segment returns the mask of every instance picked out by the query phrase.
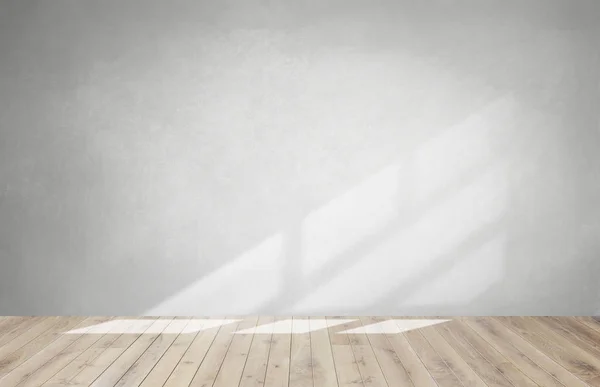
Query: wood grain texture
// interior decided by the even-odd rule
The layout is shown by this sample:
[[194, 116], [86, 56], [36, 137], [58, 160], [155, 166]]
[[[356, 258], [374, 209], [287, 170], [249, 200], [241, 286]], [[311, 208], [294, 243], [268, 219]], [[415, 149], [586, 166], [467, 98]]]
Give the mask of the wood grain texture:
[[140, 359], [148, 357], [152, 357], [156, 348], [153, 344], [160, 337], [164, 337], [159, 334], [168, 327], [174, 319], [170, 318], [160, 318], [153, 322], [149, 329], [152, 332], [148, 334], [143, 334], [116, 359], [90, 386], [99, 387], [108, 385], [117, 386], [122, 378], [131, 379], [133, 383], [137, 382], [138, 369], [143, 369], [145, 365], [145, 361]]
[[[386, 379], [372, 347], [366, 334], [364, 333], [349, 333], [348, 335], [361, 376], [365, 387], [377, 387], [388, 386]], [[354, 317], [359, 321], [360, 321], [360, 317]], [[361, 327], [362, 323], [358, 326]]]
[[[19, 380], [19, 385], [26, 386], [39, 387], [97, 341], [100, 338], [96, 335], [83, 334], [64, 335], [60, 337], [41, 351], [36, 353], [29, 361], [16, 369], [13, 375], [15, 381]], [[89, 327], [108, 321], [110, 318], [92, 318], [84, 321], [81, 325]]]
[[327, 317], [326, 319], [332, 326], [328, 329], [329, 337], [332, 348], [332, 354], [334, 362], [338, 385], [340, 387], [349, 387], [364, 386], [350, 342], [348, 334], [343, 332], [351, 327], [349, 322], [341, 325], [333, 325], [340, 317], [333, 318]]
[[151, 344], [127, 371], [121, 378], [116, 385], [117, 387], [134, 386], [139, 386], [145, 379], [162, 357], [188, 323], [183, 319], [172, 319], [165, 329], [168, 329], [169, 334], [159, 334]]
[[306, 319], [294, 317], [292, 321], [292, 331], [290, 360], [289, 383], [289, 387], [311, 387], [314, 385], [313, 380], [313, 374], [310, 331], [309, 326], [309, 321]]
[[[0, 386], [37, 387], [141, 386], [262, 387], [379, 387], [600, 387], [600, 323], [589, 317], [452, 317], [435, 325], [402, 331], [407, 325], [402, 317], [232, 317], [225, 321], [196, 320], [192, 325], [192, 317], [123, 318], [111, 317], [8, 317], [0, 318]], [[92, 328], [113, 319], [125, 322], [104, 332], [96, 332]], [[195, 329], [185, 330], [189, 323]]]
[[166, 387], [172, 387], [185, 386], [189, 385], [197, 373], [206, 356], [222, 326], [217, 326], [206, 329], [202, 329], [205, 327], [200, 327], [202, 330], [198, 332], [178, 363], [168, 378], [165, 384]]
[[590, 385], [596, 385], [594, 381], [600, 374], [600, 360], [580, 347], [576, 346], [566, 339], [532, 318], [512, 317], [502, 317], [497, 318], [528, 341], [534, 346], [539, 349], [580, 379]]
[[[50, 328], [45, 330], [44, 332], [10, 355], [3, 363], [2, 371], [0, 373], [0, 385], [5, 386], [15, 385], [25, 381], [35, 371], [49, 361], [66, 347], [80, 336], [74, 335], [65, 336], [62, 333], [73, 328], [81, 328], [85, 326], [87, 319], [79, 317], [54, 320], [50, 325]], [[90, 318], [93, 323], [95, 319]]]
[[215, 382], [219, 373], [232, 341], [234, 337], [233, 333], [238, 329], [242, 323], [238, 322], [233, 324], [229, 324], [222, 326], [207, 352], [189, 385], [191, 386], [200, 387], [212, 386]]
[[[250, 349], [254, 340], [254, 334], [238, 334], [233, 336], [232, 340], [215, 381], [212, 387], [222, 387], [235, 386], [239, 385], [244, 371], [249, 354]], [[257, 317], [243, 319], [245, 320], [238, 325], [238, 330], [251, 330], [256, 327], [258, 319]]]
[[[128, 328], [129, 324], [115, 324], [113, 328], [103, 335], [91, 335], [92, 338], [97, 337], [98, 339], [87, 349], [80, 354], [68, 364], [50, 378], [43, 386], [53, 386], [68, 385], [73, 378], [77, 376], [80, 372], [90, 364], [91, 364], [108, 348], [117, 344], [116, 340], [122, 335], [122, 332]], [[124, 321], [133, 317], [123, 317]]]
[[[383, 374], [389, 386], [403, 386], [412, 387], [414, 385], [409, 375], [391, 344], [383, 331], [379, 329], [378, 333], [368, 334], [366, 336], [380, 366]], [[385, 319], [370, 317], [360, 317], [364, 327], [379, 323]]]
[[449, 386], [462, 386], [461, 382], [450, 368], [429, 343], [427, 340], [419, 330], [415, 330], [404, 333], [410, 344], [413, 348], [438, 385]]
[[503, 374], [499, 369], [492, 364], [472, 346], [460, 329], [452, 321], [435, 327], [440, 334], [460, 355], [488, 386], [492, 387], [511, 386], [513, 385]]
[[[172, 373], [179, 362], [186, 352], [197, 335], [198, 332], [182, 333], [178, 335], [170, 346], [146, 377], [141, 384], [142, 387], [160, 386], [164, 385], [169, 377]], [[189, 324], [189, 318], [185, 321]], [[188, 326], [186, 324], [183, 329]]]
[[[544, 386], [552, 386], [556, 387], [565, 386], [556, 377], [549, 373], [539, 364], [540, 356], [534, 351], [526, 351], [529, 355], [519, 350], [519, 346], [511, 342], [512, 337], [506, 332], [506, 329], [496, 322], [491, 320], [478, 318], [465, 321], [467, 325], [480, 335], [489, 344], [511, 362], [533, 381], [539, 385]], [[555, 370], [555, 367], [549, 366], [550, 369]]]
[[[266, 376], [273, 334], [272, 333], [273, 329], [269, 329], [267, 333], [255, 335], [251, 344], [239, 386], [242, 387], [258, 387], [264, 385]], [[258, 320], [257, 326], [270, 326], [272, 328], [275, 321], [274, 317], [270, 316], [260, 317]]]
[[483, 381], [469, 366], [460, 356], [437, 331], [434, 327], [427, 327], [420, 330], [425, 338], [458, 379], [460, 380], [464, 387], [485, 387], [486, 385]]
[[[133, 333], [138, 331], [132, 326], [124, 328], [124, 333], [108, 346], [97, 356], [91, 361], [85, 363], [82, 369], [77, 372], [77, 374], [71, 377], [69, 384], [76, 385], [89, 385], [92, 383], [123, 354], [143, 336], [143, 333]], [[153, 318], [144, 320], [143, 323], [147, 332], [152, 326], [157, 319]]]
[[315, 387], [338, 387], [337, 376], [330, 339], [329, 329], [322, 329], [320, 324], [315, 324], [316, 321], [326, 321], [326, 317], [311, 317], [309, 321], [312, 360], [313, 374], [313, 382]]
[[414, 384], [416, 386], [432, 387], [437, 385], [431, 374], [427, 369], [407, 339], [405, 335], [401, 334], [386, 334], [386, 335], [395, 352], [402, 363]]
[[480, 354], [491, 364], [495, 367], [515, 386], [522, 386], [535, 387], [536, 385], [533, 381], [515, 367], [510, 361], [484, 340], [475, 332], [467, 327], [463, 321], [454, 321], [449, 324], [454, 324], [456, 328], [455, 328], [473, 347]]
[[[284, 322], [284, 325], [289, 325], [289, 333], [283, 333], [273, 334], [272, 336], [267, 368], [265, 376], [264, 387], [288, 387], [290, 378], [291, 354], [292, 324], [292, 317], [283, 317], [275, 320], [277, 321]], [[285, 328], [282, 332], [288, 332]]]
[[12, 317], [3, 319], [0, 325], [0, 348], [22, 332], [22, 331], [46, 318], [44, 317], [29, 317], [22, 316], [18, 317]]

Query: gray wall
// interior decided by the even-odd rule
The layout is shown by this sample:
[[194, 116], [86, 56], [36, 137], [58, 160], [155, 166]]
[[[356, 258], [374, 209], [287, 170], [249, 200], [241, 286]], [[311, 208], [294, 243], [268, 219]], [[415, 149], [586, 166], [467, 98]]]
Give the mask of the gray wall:
[[253, 313], [442, 315], [495, 314], [600, 314], [600, 103], [599, 6], [590, 1], [468, 2], [447, 0], [412, 2], [346, 0], [106, 1], [0, 1], [0, 314], [173, 314], [204, 315]]

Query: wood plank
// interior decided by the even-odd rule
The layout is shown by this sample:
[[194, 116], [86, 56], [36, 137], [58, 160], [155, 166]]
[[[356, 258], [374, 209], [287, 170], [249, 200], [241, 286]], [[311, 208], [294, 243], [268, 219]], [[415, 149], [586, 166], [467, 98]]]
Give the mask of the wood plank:
[[[231, 333], [243, 329], [278, 322], [285, 318], [264, 317], [248, 319], [213, 328], [193, 330], [191, 334], [179, 334], [189, 319], [142, 319], [145, 328], [156, 327], [157, 321], [168, 321], [162, 328], [139, 334], [140, 325], [129, 321], [126, 333], [121, 334], [123, 327], [112, 327], [112, 332], [94, 334], [92, 326], [112, 318], [96, 317], [76, 317], [44, 318], [10, 316], [0, 320], [5, 358], [0, 358], [0, 372], [4, 371], [0, 385], [25, 387], [142, 386], [177, 386], [199, 385], [218, 387], [289, 387], [293, 385], [320, 387], [390, 386], [427, 387], [459, 386], [470, 387], [520, 386], [567, 387], [600, 387], [600, 325], [588, 317], [539, 317], [457, 318], [453, 321], [398, 334], [382, 331], [377, 324], [388, 319], [381, 317], [364, 317], [352, 322], [327, 328], [319, 320], [335, 321], [332, 317], [291, 318], [286, 330], [280, 331], [281, 326], [271, 325], [271, 330], [259, 334], [251, 330], [247, 335]], [[348, 329], [368, 327], [369, 332], [345, 333]], [[81, 326], [81, 332], [65, 335], [65, 331]]]
[[492, 325], [502, 338], [507, 340], [520, 351], [536, 362], [541, 367], [548, 372], [566, 386], [574, 386], [580, 387], [587, 386], [583, 381], [576, 377], [562, 366], [549, 357], [518, 334], [500, 322], [493, 318], [486, 318], [485, 320], [488, 324]]
[[292, 335], [290, 359], [290, 364], [289, 387], [313, 387], [313, 371], [312, 366], [311, 343], [309, 329], [309, 321], [305, 318], [300, 318], [292, 317]]
[[[17, 375], [21, 375], [21, 370], [15, 374], [13, 371], [32, 358], [39, 359], [46, 358], [39, 353], [56, 340], [62, 337], [63, 332], [71, 329], [85, 322], [86, 318], [82, 317], [71, 317], [69, 318], [61, 318], [54, 320], [52, 324], [48, 321], [49, 326], [45, 324], [44, 331], [26, 344], [3, 359], [0, 374], [0, 381], [7, 386], [10, 382], [7, 380], [13, 380], [18, 377]], [[27, 369], [33, 365], [30, 362]], [[43, 364], [37, 364], [38, 368]], [[10, 373], [14, 375], [9, 377]]]
[[[388, 386], [383, 373], [368, 339], [365, 333], [348, 333], [350, 342], [357, 364], [360, 373], [365, 387], [371, 387]], [[353, 317], [359, 321], [362, 327], [362, 322], [360, 322], [360, 317]]]
[[[254, 333], [247, 334], [234, 334], [228, 350], [226, 354], [221, 367], [214, 382], [213, 387], [220, 387], [239, 386], [249, 353], [251, 347], [254, 339]], [[239, 324], [238, 330], [254, 330], [258, 321], [258, 317], [248, 317]]]
[[0, 336], [0, 348], [2, 347], [23, 333], [50, 317], [38, 316], [36, 317], [28, 318], [21, 321], [14, 321], [9, 323], [5, 326], [1, 335]]
[[579, 316], [575, 317], [569, 317], [575, 319], [579, 322], [598, 332], [600, 332], [600, 317], [582, 316]]
[[90, 384], [95, 387], [106, 386], [114, 386], [129, 369], [158, 337], [163, 330], [170, 324], [173, 318], [159, 318], [151, 323], [149, 327], [145, 332], [138, 336], [136, 340], [124, 351], [120, 352], [120, 355]]
[[[518, 349], [520, 347], [513, 345], [514, 338], [506, 333], [507, 329], [497, 322], [490, 319], [482, 318], [475, 318], [471, 319], [466, 319], [465, 323], [484, 339], [488, 344], [492, 346], [516, 366], [523, 373], [540, 386], [557, 387], [566, 386], [554, 376], [543, 368], [540, 363], [540, 353], [531, 350], [527, 351], [531, 358], [525, 353]], [[554, 362], [554, 367], [549, 368], [555, 370], [557, 365]]]
[[[270, 333], [256, 333], [252, 342], [245, 367], [244, 368], [240, 384], [239, 387], [258, 387], [264, 385], [268, 363], [272, 337], [272, 329], [270, 329]], [[267, 316], [268, 317], [260, 317], [258, 320], [257, 326], [267, 326], [274, 323], [275, 319], [276, 318]]]
[[141, 384], [142, 387], [163, 386], [173, 372], [177, 365], [182, 359], [199, 332], [192, 332], [186, 333], [185, 331], [180, 334], [177, 337], [158, 362], [150, 372]]
[[[406, 386], [410, 387], [414, 385], [408, 373], [404, 367], [400, 359], [382, 329], [372, 328], [379, 332], [366, 335], [366, 336], [378, 362], [382, 372], [388, 385], [393, 386]], [[360, 320], [364, 326], [381, 323], [387, 319], [371, 317], [361, 317]]]
[[441, 358], [461, 382], [464, 387], [484, 387], [488, 386], [484, 382], [471, 368], [464, 360], [433, 327], [427, 327], [420, 330], [425, 338]]
[[75, 318], [64, 318], [61, 323], [56, 325], [46, 333], [26, 346], [22, 348], [23, 352], [20, 359], [20, 364], [0, 379], [0, 385], [5, 386], [13, 386], [21, 383], [27, 385], [34, 385], [37, 387], [42, 383], [29, 382], [29, 379], [42, 367], [53, 359], [64, 350], [80, 338], [82, 334], [64, 335], [63, 333], [74, 328], [79, 329], [85, 329], [91, 326], [95, 320], [92, 318], [79, 317]]
[[[420, 387], [432, 387], [437, 386], [437, 384], [428, 370], [423, 363], [414, 349], [409, 342], [405, 335], [396, 333], [387, 333], [386, 336], [399, 359], [402, 363], [414, 385]], [[389, 317], [390, 321], [395, 321], [396, 317]]]
[[[336, 371], [338, 385], [341, 387], [355, 387], [358, 385], [364, 385], [352, 349], [348, 335], [344, 331], [356, 327], [350, 327], [349, 323], [337, 325], [328, 328], [329, 337], [332, 348], [332, 354]], [[333, 323], [337, 320], [346, 318], [337, 316], [339, 317], [326, 317], [326, 321]]]
[[327, 317], [327, 321], [333, 321], [337, 320], [342, 319], [346, 320], [353, 319], [353, 321], [338, 325], [332, 327], [328, 329], [329, 331], [330, 340], [332, 345], [351, 345], [350, 340], [348, 334], [340, 334], [339, 332], [345, 331], [362, 327], [362, 323], [358, 317], [353, 318], [340, 316], [333, 317]]
[[100, 354], [113, 345], [113, 344], [131, 324], [130, 320], [134, 317], [120, 317], [115, 319], [123, 322], [115, 324], [105, 335], [95, 334], [101, 337], [85, 351], [84, 351], [61, 370], [49, 379], [44, 385], [45, 386], [69, 385], [70, 381], [82, 371], [86, 366], [94, 361]]
[[212, 386], [215, 382], [230, 346], [234, 336], [232, 333], [239, 329], [240, 325], [245, 321], [244, 320], [223, 326], [219, 331], [191, 382], [190, 387], [195, 386]]
[[[338, 325], [328, 328], [329, 337], [332, 348], [332, 354], [336, 371], [337, 379], [339, 387], [349, 387], [364, 386], [348, 336], [344, 331], [351, 328], [347, 322], [346, 324]], [[342, 317], [327, 317], [325, 320], [334, 322], [338, 319], [345, 319]]]
[[112, 364], [134, 343], [142, 336], [139, 332], [140, 326], [149, 329], [157, 319], [155, 318], [144, 318], [137, 322], [132, 319], [132, 324], [126, 327], [123, 334], [93, 360], [85, 364], [83, 368], [70, 380], [69, 384], [76, 385], [84, 385], [88, 386], [96, 379]]
[[29, 325], [33, 324], [37, 321], [41, 321], [42, 317], [21, 316], [16, 317], [10, 317], [3, 320], [0, 324], [0, 347], [5, 344], [13, 338], [4, 341], [4, 336], [12, 332], [20, 326]]
[[434, 327], [438, 332], [479, 376], [489, 387], [501, 387], [512, 386], [512, 384], [504, 375], [474, 348], [464, 336], [458, 332], [452, 325], [455, 321], [444, 323]]
[[364, 386], [352, 349], [350, 345], [341, 345], [337, 344], [332, 346], [332, 351], [335, 363], [338, 382], [339, 387], [355, 387], [358, 385]]
[[458, 387], [463, 385], [444, 361], [431, 346], [419, 330], [414, 330], [403, 333], [415, 351], [438, 385], [451, 387], [456, 386]]
[[498, 317], [497, 319], [517, 333], [579, 378], [590, 385], [594, 385], [591, 381], [595, 378], [600, 375], [600, 361], [588, 353], [577, 347], [561, 336], [553, 332], [532, 319], [526, 319], [518, 317]]
[[588, 327], [582, 325], [574, 320], [568, 319], [562, 319], [550, 317], [536, 317], [534, 320], [554, 331], [568, 340], [573, 344], [600, 359], [600, 334]]
[[97, 341], [100, 339], [100, 335], [87, 334], [87, 331], [91, 330], [95, 324], [99, 324], [110, 320], [110, 317], [96, 317], [87, 319], [76, 328], [87, 329], [86, 333], [80, 334], [75, 334], [63, 335], [39, 352], [15, 371], [21, 373], [21, 381], [19, 385], [25, 387], [38, 387], [42, 385], [49, 379]]
[[171, 387], [188, 386], [191, 382], [206, 356], [219, 332], [224, 327], [221, 325], [208, 328], [203, 326], [201, 331], [197, 334], [189, 347], [165, 383], [165, 387]]
[[114, 387], [135, 386], [139, 386], [168, 349], [183, 330], [189, 322], [189, 319], [172, 319], [165, 329], [168, 333], [160, 333], [152, 343], [131, 366], [125, 373]]
[[328, 329], [318, 329], [322, 327], [315, 324], [317, 320], [327, 322], [326, 317], [309, 317], [311, 347], [313, 374], [313, 382], [315, 387], [338, 387], [337, 375], [333, 355]]
[[15, 316], [0, 316], [0, 328], [4, 323], [9, 321], [15, 318]]
[[514, 386], [523, 386], [536, 387], [537, 385], [529, 378], [521, 372], [520, 372], [518, 368], [505, 357], [491, 346], [480, 336], [461, 321], [456, 319], [455, 323], [455, 327], [458, 333], [464, 336], [465, 338], [473, 347], [477, 351], [502, 373]]
[[265, 387], [289, 387], [290, 369], [290, 364], [292, 333], [292, 317], [283, 317], [280, 319], [275, 319], [276, 323], [278, 321], [285, 322], [289, 329], [289, 334], [287, 329], [283, 329], [283, 333], [273, 334], [272, 336], [268, 362], [265, 378]]
[[559, 323], [566, 329], [570, 332], [577, 338], [598, 349], [600, 349], [600, 332], [590, 327], [579, 320], [571, 317], [547, 317]]
[[4, 363], [9, 356], [40, 336], [42, 335], [56, 325], [65, 325], [65, 320], [58, 317], [48, 317], [29, 327], [18, 330], [16, 330], [10, 339], [0, 347], [0, 359], [4, 359], [0, 367], [0, 377], [5, 374], [4, 369], [5, 364]]

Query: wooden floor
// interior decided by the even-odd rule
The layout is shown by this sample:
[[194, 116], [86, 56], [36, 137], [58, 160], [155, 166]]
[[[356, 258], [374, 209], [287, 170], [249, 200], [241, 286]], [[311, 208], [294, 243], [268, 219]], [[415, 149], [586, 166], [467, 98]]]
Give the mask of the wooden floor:
[[[176, 318], [74, 317], [0, 317], [0, 386], [203, 386], [228, 387], [387, 386], [566, 386], [600, 386], [600, 321], [590, 317], [507, 317], [455, 318], [419, 329], [407, 329], [408, 319], [395, 317], [318, 317], [302, 318], [247, 317], [221, 324], [206, 324], [207, 319]], [[142, 331], [117, 323], [107, 332], [99, 328], [121, 320], [145, 323]], [[406, 330], [396, 332], [381, 327], [392, 325]], [[205, 321], [199, 329], [188, 329], [197, 321]]]

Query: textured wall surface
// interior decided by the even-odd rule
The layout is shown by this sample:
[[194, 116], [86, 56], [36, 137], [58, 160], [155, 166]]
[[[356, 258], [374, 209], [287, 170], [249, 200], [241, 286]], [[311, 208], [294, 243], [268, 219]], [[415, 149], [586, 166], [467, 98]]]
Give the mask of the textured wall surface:
[[0, 314], [165, 314], [216, 315], [253, 313], [426, 315], [509, 314], [600, 314], [600, 28], [600, 6], [592, 0], [507, 2], [437, 0], [419, 2], [315, 0], [32, 1], [0, 0]]

